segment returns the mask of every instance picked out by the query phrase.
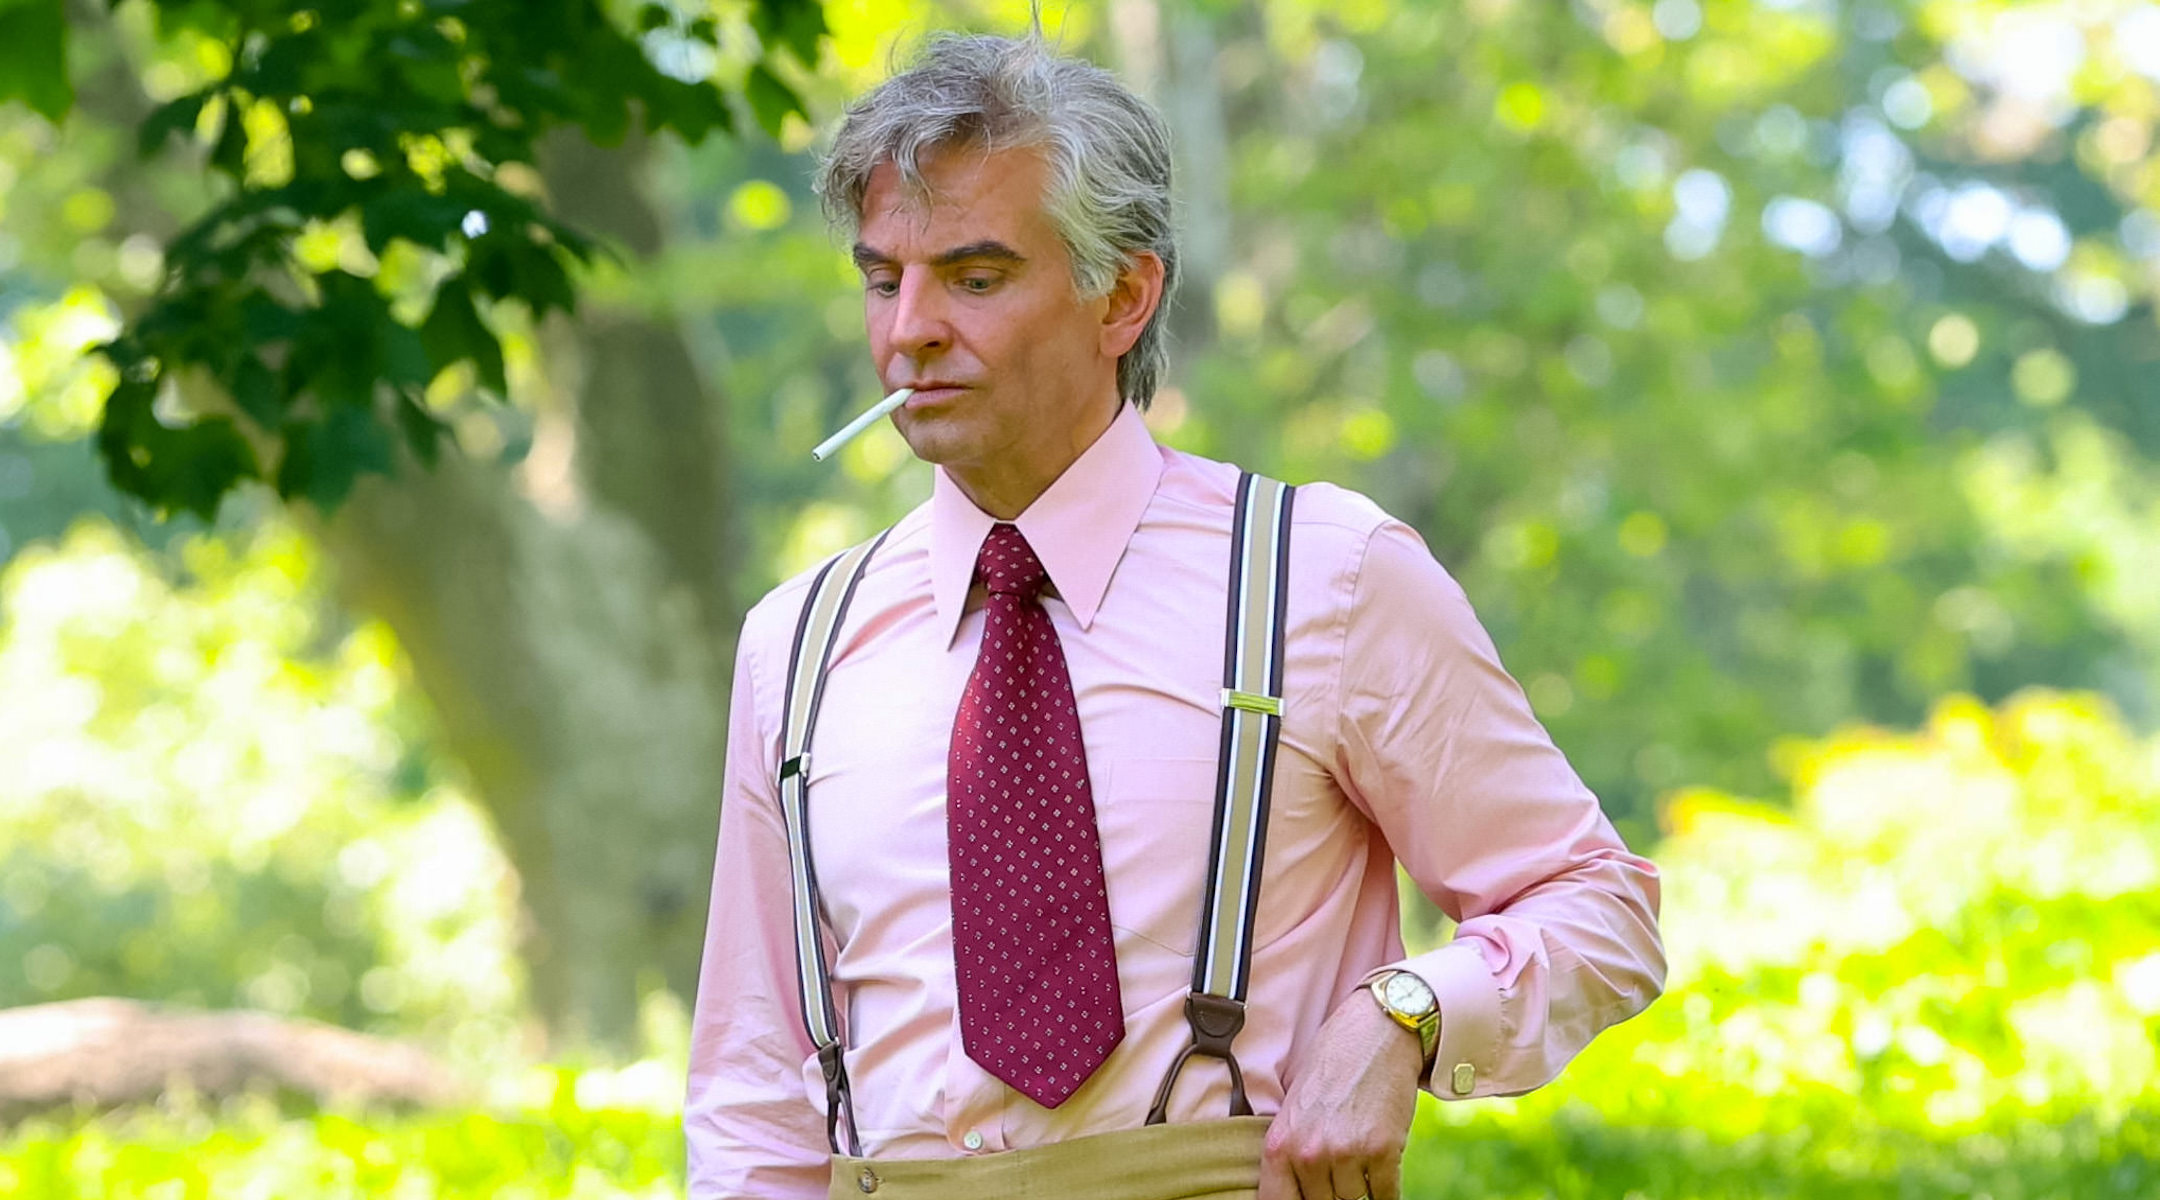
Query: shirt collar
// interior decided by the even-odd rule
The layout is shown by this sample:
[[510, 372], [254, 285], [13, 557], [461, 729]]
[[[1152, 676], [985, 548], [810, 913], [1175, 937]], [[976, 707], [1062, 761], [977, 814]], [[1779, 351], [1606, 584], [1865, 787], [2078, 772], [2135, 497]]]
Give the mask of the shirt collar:
[[[1162, 456], [1135, 405], [1124, 404], [1110, 426], [1014, 522], [1042, 562], [1052, 584], [1082, 629], [1089, 628], [1105, 595], [1109, 580], [1157, 487], [1164, 468]], [[934, 473], [931, 511], [931, 560], [933, 600], [949, 646], [965, 607], [977, 557], [995, 519], [974, 505], [940, 466]]]

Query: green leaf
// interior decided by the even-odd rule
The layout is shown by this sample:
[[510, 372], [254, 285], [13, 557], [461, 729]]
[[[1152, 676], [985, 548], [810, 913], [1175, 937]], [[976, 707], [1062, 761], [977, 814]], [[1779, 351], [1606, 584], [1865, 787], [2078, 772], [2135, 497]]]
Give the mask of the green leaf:
[[777, 137], [784, 119], [789, 113], [803, 113], [802, 103], [793, 90], [761, 62], [753, 66], [745, 81], [745, 95], [759, 124], [768, 134]]
[[283, 394], [276, 377], [258, 357], [249, 353], [241, 362], [232, 381], [233, 396], [239, 407], [265, 429], [276, 429], [284, 416]]
[[466, 207], [453, 198], [429, 193], [415, 186], [381, 190], [363, 203], [360, 212], [365, 239], [372, 253], [380, 254], [392, 240], [401, 238], [422, 247], [441, 250], [457, 231]]
[[785, 46], [805, 66], [816, 66], [818, 41], [827, 31], [823, 7], [817, 0], [756, 0], [751, 11], [752, 26], [766, 46]]
[[434, 375], [425, 343], [417, 331], [393, 319], [385, 319], [377, 323], [378, 357], [384, 381], [393, 385], [425, 385]]
[[190, 511], [206, 521], [214, 520], [223, 496], [246, 478], [259, 477], [259, 467], [252, 448], [228, 416], [207, 417], [180, 428], [168, 427], [156, 418], [153, 407], [159, 383], [155, 377], [123, 380], [108, 397], [96, 440], [113, 486], [163, 511]]
[[220, 132], [211, 152], [210, 161], [212, 167], [235, 179], [244, 178], [246, 139], [242, 117], [234, 106], [232, 94], [228, 93]]
[[0, 102], [17, 99], [57, 125], [72, 107], [74, 96], [66, 68], [67, 27], [61, 0], [0, 0]]
[[223, 497], [244, 479], [258, 476], [258, 465], [252, 448], [228, 416], [206, 417], [185, 428], [164, 430], [158, 444], [151, 446], [157, 495], [149, 497], [165, 509], [182, 509], [193, 513], [206, 522], [214, 520]]
[[253, 345], [273, 344], [293, 337], [299, 333], [305, 323], [304, 317], [299, 313], [281, 304], [262, 291], [253, 291], [240, 303], [246, 339]]
[[124, 376], [105, 399], [96, 440], [99, 452], [106, 465], [109, 478], [120, 491], [148, 500], [144, 463], [138, 455], [139, 432], [144, 424], [155, 422], [150, 410], [155, 397], [155, 382]]
[[209, 94], [204, 90], [179, 97], [159, 106], [145, 119], [138, 133], [138, 154], [147, 157], [157, 152], [171, 136], [177, 133], [184, 136], [192, 133]]
[[280, 494], [287, 499], [308, 498], [326, 513], [336, 510], [363, 471], [388, 475], [395, 470], [390, 435], [368, 406], [338, 406], [321, 420], [290, 421], [284, 429], [286, 446], [275, 483]]
[[482, 384], [500, 396], [507, 395], [506, 373], [499, 342], [478, 314], [468, 285], [462, 275], [446, 281], [438, 287], [435, 303], [418, 334], [436, 373], [462, 360], [471, 360], [475, 365]]
[[576, 304], [576, 291], [558, 255], [549, 247], [527, 246], [510, 256], [514, 282], [514, 294], [526, 302], [537, 318], [551, 310], [574, 312]]
[[433, 467], [439, 458], [439, 441], [450, 433], [449, 426], [424, 408], [408, 391], [400, 390], [397, 394], [395, 411], [399, 425], [419, 460], [428, 467]]

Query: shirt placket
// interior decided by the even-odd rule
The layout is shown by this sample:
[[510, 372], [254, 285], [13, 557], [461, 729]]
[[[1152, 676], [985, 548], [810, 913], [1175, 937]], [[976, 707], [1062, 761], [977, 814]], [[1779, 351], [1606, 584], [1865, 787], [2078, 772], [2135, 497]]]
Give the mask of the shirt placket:
[[1005, 1106], [1008, 1090], [1002, 1082], [968, 1057], [964, 1048], [956, 1005], [948, 1041], [946, 1101], [944, 1119], [947, 1142], [956, 1154], [990, 1153], [1010, 1148], [1006, 1133]]

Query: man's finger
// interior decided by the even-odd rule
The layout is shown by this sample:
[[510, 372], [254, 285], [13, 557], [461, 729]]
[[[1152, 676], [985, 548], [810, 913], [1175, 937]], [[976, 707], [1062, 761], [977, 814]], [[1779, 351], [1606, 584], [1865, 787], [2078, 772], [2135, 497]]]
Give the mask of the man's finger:
[[1385, 1155], [1367, 1164], [1366, 1179], [1370, 1188], [1372, 1200], [1401, 1200], [1401, 1170], [1400, 1155]]
[[1369, 1195], [1365, 1164], [1356, 1160], [1337, 1160], [1330, 1170], [1330, 1197], [1342, 1200], [1356, 1200]]
[[1299, 1200], [1298, 1189], [1284, 1161], [1271, 1152], [1263, 1155], [1256, 1200]]
[[[1293, 1161], [1292, 1165], [1303, 1200], [1335, 1200], [1337, 1195], [1333, 1187], [1333, 1173], [1330, 1164], [1324, 1161]], [[1352, 1189], [1348, 1196], [1355, 1197], [1361, 1194], [1362, 1187]]]

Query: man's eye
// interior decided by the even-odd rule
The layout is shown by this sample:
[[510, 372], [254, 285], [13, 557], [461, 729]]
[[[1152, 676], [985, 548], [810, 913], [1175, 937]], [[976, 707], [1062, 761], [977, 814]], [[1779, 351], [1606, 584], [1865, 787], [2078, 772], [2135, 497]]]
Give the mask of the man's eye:
[[988, 276], [970, 276], [960, 279], [960, 285], [964, 290], [976, 294], [983, 294], [988, 292], [996, 286], [997, 278]]
[[889, 297], [897, 292], [897, 282], [884, 279], [870, 279], [865, 281], [865, 289], [875, 295], [882, 297]]

